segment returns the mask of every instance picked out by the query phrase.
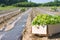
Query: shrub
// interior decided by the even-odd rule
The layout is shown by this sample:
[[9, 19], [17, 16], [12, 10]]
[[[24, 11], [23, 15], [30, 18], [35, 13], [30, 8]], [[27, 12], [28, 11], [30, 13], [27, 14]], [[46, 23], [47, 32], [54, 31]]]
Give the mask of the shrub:
[[13, 6], [22, 7], [33, 7], [36, 6], [34, 7], [38, 6], [38, 4], [30, 2], [21, 2], [16, 4]]
[[0, 6], [3, 7], [7, 6], [5, 4], [1, 4]]
[[57, 11], [57, 7], [51, 7], [51, 10], [56, 11]]
[[21, 8], [21, 12], [24, 12], [26, 9], [27, 8]]
[[37, 16], [33, 19], [32, 24], [33, 25], [44, 25], [55, 24], [60, 23], [60, 16], [58, 15], [52, 15], [54, 16], [46, 14], [42, 14]]

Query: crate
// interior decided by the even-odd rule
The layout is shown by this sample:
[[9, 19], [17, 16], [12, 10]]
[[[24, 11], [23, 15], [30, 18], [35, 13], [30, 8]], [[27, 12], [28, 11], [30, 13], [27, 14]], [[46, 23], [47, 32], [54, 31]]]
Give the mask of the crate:
[[40, 26], [42, 25], [39, 26], [35, 25], [37, 26], [32, 26], [32, 34], [36, 34], [42, 36], [52, 36], [54, 34], [60, 33], [60, 24], [55, 24], [53, 25], [46, 25]]

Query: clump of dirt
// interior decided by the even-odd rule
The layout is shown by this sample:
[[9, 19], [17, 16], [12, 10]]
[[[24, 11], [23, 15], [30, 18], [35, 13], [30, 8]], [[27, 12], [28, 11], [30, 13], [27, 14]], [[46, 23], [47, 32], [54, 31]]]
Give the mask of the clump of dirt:
[[0, 24], [0, 30], [2, 30], [4, 26], [3, 25], [5, 24]]

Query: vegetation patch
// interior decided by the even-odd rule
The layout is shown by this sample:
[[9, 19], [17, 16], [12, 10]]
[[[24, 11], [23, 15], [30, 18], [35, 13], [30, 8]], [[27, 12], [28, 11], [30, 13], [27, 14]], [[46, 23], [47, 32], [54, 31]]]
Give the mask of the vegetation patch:
[[45, 25], [56, 24], [60, 23], [60, 16], [58, 15], [53, 15], [43, 14], [39, 14], [41, 15], [37, 15], [34, 19], [33, 18], [32, 25]]
[[51, 7], [51, 10], [56, 11], [57, 11], [57, 7]]
[[23, 7], [19, 9], [21, 9], [21, 12], [23, 12], [27, 9]]
[[37, 7], [38, 5], [38, 4], [31, 2], [21, 2], [16, 4], [13, 6], [20, 7]]
[[8, 6], [2, 7], [0, 5], [0, 10], [8, 10], [13, 8], [17, 8], [13, 6]]

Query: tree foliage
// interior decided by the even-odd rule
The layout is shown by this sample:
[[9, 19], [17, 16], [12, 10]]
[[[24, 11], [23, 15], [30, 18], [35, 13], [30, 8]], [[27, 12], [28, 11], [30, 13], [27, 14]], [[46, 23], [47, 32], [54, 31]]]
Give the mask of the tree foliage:
[[41, 3], [36, 4], [38, 3], [28, 2], [28, 0], [0, 0], [0, 6], [4, 6], [3, 7], [7, 5], [13, 5], [19, 7], [30, 7], [43, 6], [60, 6], [60, 0], [54, 0], [54, 2]]
[[40, 6], [38, 4], [31, 2], [21, 2], [16, 4], [13, 6], [22, 7], [33, 7]]
[[55, 2], [50, 2], [42, 4], [42, 6], [60, 6], [60, 1], [53, 1]]
[[20, 2], [27, 2], [29, 0], [0, 0], [0, 4], [4, 4], [9, 5], [14, 4]]

